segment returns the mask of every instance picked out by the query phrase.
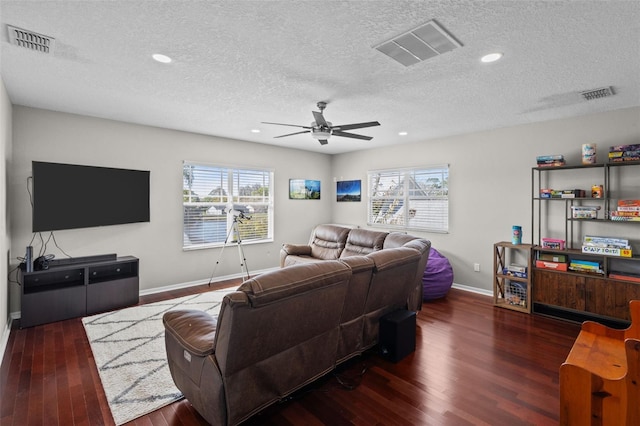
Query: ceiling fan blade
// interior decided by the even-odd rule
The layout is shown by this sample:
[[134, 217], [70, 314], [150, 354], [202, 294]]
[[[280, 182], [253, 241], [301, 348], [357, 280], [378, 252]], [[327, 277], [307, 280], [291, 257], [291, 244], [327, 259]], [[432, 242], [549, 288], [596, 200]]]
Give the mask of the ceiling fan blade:
[[303, 130], [305, 131], [293, 132], [295, 133], [286, 134], [278, 136], [273, 137], [275, 138], [280, 138], [295, 135], [299, 134], [308, 133], [311, 131], [309, 130]]
[[324, 139], [320, 139], [319, 141], [321, 145], [325, 145], [328, 144], [328, 140]]
[[306, 129], [311, 129], [311, 127], [310, 126], [306, 126], [289, 124], [278, 123], [268, 122], [262, 122], [262, 124], [268, 124], [277, 125], [294, 127], [298, 127]]
[[335, 129], [340, 130], [350, 130], [368, 127], [378, 126], [381, 124], [380, 123], [376, 121], [372, 121], [372, 122], [359, 123], [342, 125], [336, 126], [331, 126]]
[[312, 111], [316, 125], [321, 127], [326, 126], [328, 126], [328, 124], [324, 117], [322, 113], [316, 111]]
[[331, 134], [334, 136], [338, 136], [352, 138], [365, 140], [369, 140], [373, 139], [372, 137], [355, 134], [341, 131], [337, 130], [333, 130]]

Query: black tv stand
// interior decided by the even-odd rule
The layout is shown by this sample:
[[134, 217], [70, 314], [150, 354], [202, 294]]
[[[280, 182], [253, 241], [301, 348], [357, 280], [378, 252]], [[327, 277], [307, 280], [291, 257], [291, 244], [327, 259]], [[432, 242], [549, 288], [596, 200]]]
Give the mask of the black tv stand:
[[139, 300], [139, 260], [132, 256], [117, 257], [113, 254], [70, 259], [70, 263], [65, 259], [60, 263], [49, 264], [49, 269], [29, 272], [20, 269], [21, 295], [21, 314], [20, 327], [23, 328], [103, 312], [137, 304]]

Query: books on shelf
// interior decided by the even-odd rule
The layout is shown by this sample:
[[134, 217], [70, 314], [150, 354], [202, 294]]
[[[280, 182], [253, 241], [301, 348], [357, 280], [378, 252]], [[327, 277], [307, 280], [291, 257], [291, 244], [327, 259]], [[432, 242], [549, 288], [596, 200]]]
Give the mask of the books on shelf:
[[585, 260], [574, 259], [570, 261], [568, 269], [573, 271], [580, 272], [593, 273], [602, 274], [604, 273], [599, 262], [589, 261]]

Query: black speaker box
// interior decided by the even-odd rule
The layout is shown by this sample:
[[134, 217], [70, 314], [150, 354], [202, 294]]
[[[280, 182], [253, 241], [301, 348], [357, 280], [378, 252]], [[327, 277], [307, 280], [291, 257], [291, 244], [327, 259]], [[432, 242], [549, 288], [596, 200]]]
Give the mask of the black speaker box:
[[415, 351], [416, 343], [416, 312], [405, 310], [398, 310], [381, 317], [379, 325], [379, 346], [382, 357], [395, 363], [400, 361], [408, 355]]

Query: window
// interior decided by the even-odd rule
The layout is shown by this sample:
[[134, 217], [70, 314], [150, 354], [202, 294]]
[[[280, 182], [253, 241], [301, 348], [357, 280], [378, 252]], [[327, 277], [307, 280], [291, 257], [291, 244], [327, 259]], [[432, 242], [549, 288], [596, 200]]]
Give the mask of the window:
[[374, 171], [368, 172], [369, 191], [368, 210], [368, 225], [408, 230], [410, 229], [437, 232], [448, 232], [448, 165], [416, 168]]
[[238, 239], [232, 225], [237, 222], [239, 235], [243, 243], [273, 241], [273, 172], [269, 170], [234, 168], [226, 166], [209, 165], [184, 162], [183, 169], [183, 249], [202, 248], [223, 245], [225, 241], [234, 242]]

